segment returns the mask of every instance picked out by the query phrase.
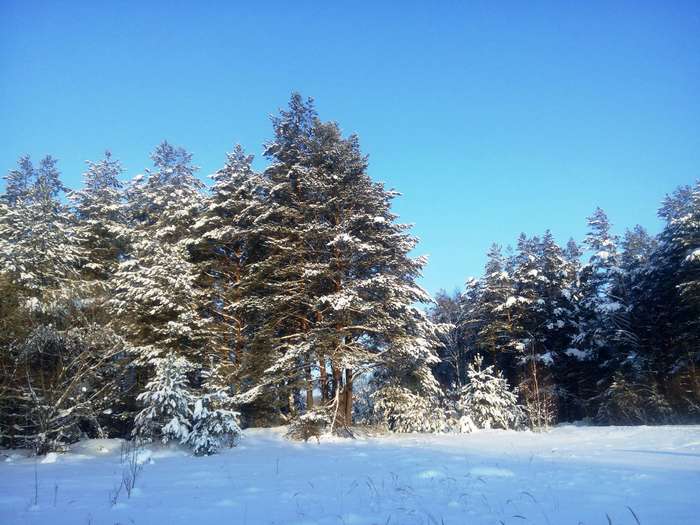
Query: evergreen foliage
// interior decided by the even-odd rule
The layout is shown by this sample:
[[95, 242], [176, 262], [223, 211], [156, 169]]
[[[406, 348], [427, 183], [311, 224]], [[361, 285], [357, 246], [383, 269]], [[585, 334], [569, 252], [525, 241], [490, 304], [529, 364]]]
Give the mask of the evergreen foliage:
[[143, 392], [138, 395], [137, 400], [143, 405], [143, 409], [136, 415], [134, 422], [134, 436], [146, 441], [159, 440], [165, 443], [172, 441], [184, 443], [189, 439], [191, 424], [191, 411], [192, 395], [189, 390], [186, 375], [191, 370], [192, 366], [184, 357], [178, 357], [171, 353], [164, 357], [151, 360], [155, 367], [155, 373], [153, 379], [147, 383]]
[[446, 416], [437, 399], [417, 394], [409, 388], [398, 385], [386, 385], [376, 391], [373, 397], [375, 410], [389, 430], [400, 433], [421, 432], [441, 432], [447, 429]]
[[460, 430], [465, 431], [476, 429], [489, 429], [493, 428], [510, 429], [516, 428], [522, 425], [524, 417], [523, 411], [518, 402], [517, 392], [510, 389], [507, 381], [500, 372], [495, 370], [493, 365], [483, 368], [483, 356], [477, 355], [469, 365], [467, 373], [468, 381], [461, 391], [457, 406], [460, 413]]
[[210, 455], [214, 454], [224, 447], [234, 447], [242, 433], [238, 423], [238, 412], [225, 408], [223, 404], [228, 401], [228, 396], [217, 393], [203, 395], [195, 401], [192, 413], [192, 429], [187, 440], [196, 455]]

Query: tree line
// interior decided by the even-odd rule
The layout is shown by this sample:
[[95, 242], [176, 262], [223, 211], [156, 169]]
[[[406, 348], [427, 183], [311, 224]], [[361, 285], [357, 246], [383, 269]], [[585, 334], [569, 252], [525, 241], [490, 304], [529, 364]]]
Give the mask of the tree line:
[[550, 231], [532, 238], [522, 233], [514, 249], [493, 245], [488, 253], [483, 277], [467, 281], [465, 289], [453, 294], [439, 293], [431, 312], [434, 321], [448, 324], [435, 373], [444, 389], [460, 390], [466, 381], [468, 361], [477, 353], [499, 368], [511, 384], [516, 386], [535, 426], [583, 419], [606, 424], [656, 424], [697, 420], [700, 415], [700, 223], [700, 182], [692, 186], [681, 187], [664, 199], [659, 212], [665, 227], [654, 237], [639, 225], [627, 230], [621, 238], [613, 234], [607, 215], [599, 207], [588, 219], [588, 232], [581, 247], [572, 238], [564, 248], [556, 244]]
[[396, 193], [371, 179], [356, 135], [344, 137], [336, 123], [321, 121], [311, 100], [294, 93], [287, 108], [272, 118], [273, 136], [263, 150], [269, 166], [259, 173], [241, 146], [236, 146], [205, 187], [188, 151], [164, 141], [152, 152], [152, 168], [123, 184], [124, 167], [108, 151], [100, 161], [88, 162], [82, 189], [70, 191], [62, 184], [56, 160], [49, 155], [36, 164], [26, 155], [8, 175], [0, 203], [0, 435], [1, 446], [30, 448], [44, 454], [84, 437], [125, 437], [186, 443], [198, 454], [209, 454], [236, 442], [242, 426], [290, 423], [295, 433], [306, 436], [321, 425], [347, 434], [352, 423], [382, 423], [395, 431], [472, 429], [487, 426], [540, 426], [587, 417], [609, 423], [660, 422], [697, 417], [700, 393], [698, 365], [700, 187], [681, 188], [664, 202], [661, 213], [667, 225], [657, 238], [636, 227], [618, 241], [600, 209], [590, 220], [591, 231], [584, 243], [589, 262], [573, 240], [562, 250], [548, 233], [541, 237], [521, 236], [514, 253], [492, 248], [484, 275], [453, 296], [441, 294], [434, 300], [416, 283], [427, 259], [410, 255], [418, 241], [390, 209]]

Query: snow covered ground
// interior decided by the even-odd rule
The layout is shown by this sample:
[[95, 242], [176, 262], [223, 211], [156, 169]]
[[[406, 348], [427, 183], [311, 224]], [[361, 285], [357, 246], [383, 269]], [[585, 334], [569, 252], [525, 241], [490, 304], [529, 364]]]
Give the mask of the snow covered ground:
[[[115, 501], [114, 489], [120, 484], [124, 467], [120, 462], [119, 440], [92, 440], [75, 445], [70, 453], [35, 459], [7, 450], [0, 463], [0, 524], [199, 524], [502, 524], [621, 524], [700, 524], [700, 426], [638, 427], [587, 427], [563, 426], [546, 433], [487, 431], [466, 435], [399, 435], [353, 440], [332, 439], [305, 444], [285, 441], [281, 429], [247, 431], [241, 445], [216, 456], [196, 458], [177, 448], [153, 448], [140, 452], [143, 469], [129, 498], [123, 489]], [[39, 483], [35, 505], [35, 474]]]

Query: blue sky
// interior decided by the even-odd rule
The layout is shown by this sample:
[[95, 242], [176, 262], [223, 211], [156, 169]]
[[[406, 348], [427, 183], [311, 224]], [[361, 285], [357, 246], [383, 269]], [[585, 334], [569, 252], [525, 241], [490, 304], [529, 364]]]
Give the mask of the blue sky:
[[604, 208], [619, 231], [638, 223], [658, 232], [656, 210], [663, 195], [700, 177], [700, 3], [676, 1], [598, 2], [143, 2], [0, 1], [0, 171], [7, 173], [21, 154], [58, 156], [67, 186], [78, 186], [86, 159], [96, 159], [109, 147], [133, 176], [148, 166], [148, 154], [163, 138], [190, 149], [204, 177], [222, 165], [225, 153], [238, 141], [260, 158], [262, 143], [272, 136], [268, 116], [286, 103], [292, 90], [315, 98], [322, 118], [338, 121], [345, 132], [358, 132], [364, 152], [370, 155], [370, 175], [403, 193], [394, 208], [422, 240], [418, 252], [431, 255], [423, 283], [430, 291], [461, 286], [467, 276], [480, 274], [490, 242], [512, 243], [521, 231], [533, 234], [550, 227], [559, 241], [584, 237], [586, 216], [598, 205]]

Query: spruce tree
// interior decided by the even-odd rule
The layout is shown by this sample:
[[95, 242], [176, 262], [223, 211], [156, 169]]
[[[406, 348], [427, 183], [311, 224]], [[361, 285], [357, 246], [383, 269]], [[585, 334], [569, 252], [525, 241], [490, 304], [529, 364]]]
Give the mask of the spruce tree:
[[20, 159], [20, 169], [24, 182], [24, 190], [20, 191], [15, 184], [14, 194], [7, 195], [0, 204], [0, 259], [2, 270], [32, 298], [41, 301], [51, 296], [66, 295], [70, 287], [76, 284], [77, 270], [81, 254], [76, 242], [72, 216], [58, 198], [65, 189], [61, 182], [55, 159], [47, 155], [40, 163], [39, 168], [33, 169], [27, 156]]
[[460, 422], [460, 431], [467, 432], [477, 429], [489, 429], [493, 428], [510, 429], [517, 428], [523, 424], [524, 416], [522, 409], [517, 402], [517, 391], [511, 390], [506, 379], [495, 369], [493, 365], [483, 368], [483, 356], [477, 355], [473, 362], [469, 364], [467, 374], [468, 380], [462, 391], [457, 405], [461, 415]]
[[138, 177], [127, 191], [128, 200], [126, 204], [130, 229], [129, 250], [117, 268], [113, 281], [113, 295], [110, 305], [116, 315], [116, 324], [134, 347], [138, 364], [147, 364], [151, 359], [163, 357], [169, 353], [186, 357], [193, 363], [204, 366], [207, 319], [201, 315], [197, 280], [199, 276], [196, 265], [191, 260], [190, 247], [194, 242], [192, 238], [192, 226], [196, 221], [202, 208], [201, 183], [194, 175], [196, 169], [191, 163], [191, 154], [164, 141], [153, 153], [154, 171], [149, 171], [147, 180]]
[[88, 168], [84, 175], [83, 189], [69, 193], [69, 198], [73, 203], [74, 211], [78, 224], [76, 231], [77, 239], [85, 254], [85, 260], [82, 265], [83, 279], [87, 281], [93, 281], [96, 287], [105, 288], [110, 277], [114, 274], [120, 258], [124, 254], [128, 233], [125, 223], [126, 219], [124, 211], [122, 185], [118, 178], [124, 171], [119, 161], [112, 158], [111, 154], [108, 150], [100, 162], [87, 161]]
[[579, 359], [583, 373], [581, 379], [581, 396], [589, 403], [591, 411], [595, 411], [601, 386], [608, 384], [626, 354], [621, 343], [622, 328], [626, 325], [625, 319], [630, 308], [624, 290], [618, 237], [611, 233], [611, 226], [604, 211], [598, 208], [588, 219], [589, 230], [584, 243], [590, 254], [589, 261], [581, 268], [580, 283], [580, 304], [576, 333], [572, 339], [572, 349], [568, 352], [571, 356]]
[[200, 276], [199, 281], [202, 291], [200, 298], [203, 313], [209, 320], [210, 342], [207, 346], [205, 360], [212, 368], [207, 378], [207, 387], [213, 391], [233, 393], [241, 390], [241, 377], [249, 378], [256, 375], [255, 371], [259, 357], [253, 345], [255, 332], [264, 313], [255, 302], [262, 284], [257, 266], [264, 254], [264, 234], [257, 225], [258, 220], [266, 211], [267, 184], [264, 178], [250, 167], [254, 156], [246, 154], [241, 146], [237, 145], [232, 153], [228, 154], [226, 164], [212, 176], [214, 182], [210, 196], [206, 201], [200, 218], [194, 226], [195, 241], [191, 246]]
[[463, 366], [466, 359], [467, 347], [465, 343], [464, 332], [460, 324], [463, 316], [462, 306], [465, 301], [461, 293], [457, 291], [451, 296], [441, 289], [434, 299], [435, 303], [429, 310], [430, 320], [437, 325], [440, 344], [437, 352], [440, 362], [433, 367], [433, 372], [443, 389], [460, 388], [464, 380], [466, 371]]
[[478, 298], [465, 322], [476, 329], [476, 341], [479, 351], [490, 354], [493, 359], [500, 359], [511, 345], [512, 320], [509, 310], [514, 304], [514, 287], [512, 275], [507, 266], [501, 246], [494, 244], [489, 250], [483, 276], [478, 287]]
[[241, 434], [241, 430], [238, 424], [238, 413], [229, 409], [221, 407], [229, 404], [229, 397], [223, 392], [205, 394], [196, 399], [192, 413], [192, 427], [187, 440], [196, 455], [213, 455], [225, 446], [232, 447], [236, 444]]
[[658, 239], [658, 243], [641, 274], [637, 287], [639, 305], [636, 311], [642, 337], [642, 348], [644, 364], [650, 375], [660, 384], [665, 385], [664, 391], [681, 415], [696, 419], [700, 413], [700, 325], [698, 321], [700, 312], [700, 182], [692, 186], [683, 186], [665, 198], [659, 211], [659, 215], [666, 223]]
[[588, 219], [589, 230], [584, 244], [591, 253], [588, 264], [581, 269], [581, 304], [583, 316], [575, 340], [585, 355], [602, 363], [612, 357], [616, 330], [614, 317], [624, 306], [621, 302], [621, 298], [616, 295], [619, 291], [618, 281], [620, 260], [618, 250], [618, 238], [610, 232], [611, 226], [604, 211], [599, 208]]
[[4, 178], [6, 182], [5, 187], [5, 191], [2, 197], [2, 201], [9, 206], [14, 206], [20, 201], [27, 199], [30, 189], [36, 178], [36, 172], [29, 156], [25, 155], [18, 160], [18, 167], [7, 174]]
[[191, 369], [191, 365], [186, 358], [170, 353], [162, 358], [156, 358], [151, 361], [155, 368], [154, 376], [148, 383], [142, 393], [138, 395], [137, 400], [143, 405], [143, 409], [135, 416], [133, 436], [146, 441], [159, 440], [163, 443], [174, 441], [185, 443], [189, 437], [191, 425], [191, 407], [192, 398], [188, 385], [186, 375]]

